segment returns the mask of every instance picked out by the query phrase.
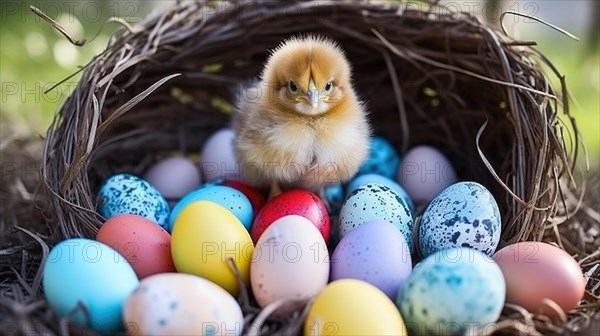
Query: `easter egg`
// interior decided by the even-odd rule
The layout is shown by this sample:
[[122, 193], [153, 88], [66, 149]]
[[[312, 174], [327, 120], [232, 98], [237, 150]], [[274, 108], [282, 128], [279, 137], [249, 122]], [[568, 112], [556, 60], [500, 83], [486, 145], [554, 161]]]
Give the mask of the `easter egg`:
[[503, 275], [498, 265], [486, 255], [476, 250], [468, 248], [456, 248], [439, 251], [426, 258], [417, 265], [400, 290], [396, 302], [405, 321], [411, 333], [423, 335], [439, 335], [462, 334], [471, 326], [481, 327], [494, 322], [499, 318], [503, 307], [506, 289]]
[[579, 304], [584, 295], [586, 282], [581, 269], [576, 260], [563, 250], [550, 244], [538, 242], [519, 242], [505, 247], [494, 254], [493, 258], [498, 264], [503, 272], [507, 287], [506, 302], [519, 305], [533, 313], [540, 313], [552, 317], [556, 316], [555, 311], [544, 304], [544, 299], [549, 299], [555, 302], [563, 311], [568, 312]]
[[190, 159], [180, 156], [174, 156], [162, 160], [151, 166], [143, 178], [156, 188], [160, 192], [162, 196], [169, 200], [177, 200], [195, 189], [201, 184], [201, 180], [200, 173], [196, 165]]
[[[75, 321], [85, 327], [89, 327], [99, 333], [114, 333], [123, 329], [122, 312], [125, 300], [138, 285], [139, 281], [134, 271], [127, 261], [116, 251], [103, 243], [81, 238], [75, 238], [62, 241], [53, 247], [44, 263], [43, 276], [43, 286], [45, 295], [49, 304], [58, 315]], [[79, 305], [83, 305], [85, 310], [77, 309]]]
[[303, 332], [304, 336], [321, 335], [398, 335], [406, 336], [407, 332], [403, 319], [398, 310], [387, 296], [377, 288], [363, 281], [354, 279], [334, 280], [318, 294], [310, 308], [305, 322]]
[[218, 185], [206, 185], [188, 194], [179, 201], [173, 208], [169, 217], [168, 223], [169, 231], [172, 231], [177, 218], [183, 209], [193, 202], [202, 200], [216, 203], [227, 209], [239, 219], [247, 230], [250, 230], [253, 218], [253, 214], [252, 205], [247, 197], [241, 192], [236, 189], [230, 187]]
[[344, 189], [341, 183], [332, 184], [326, 185], [323, 189], [323, 200], [325, 204], [330, 215], [337, 215], [345, 198], [344, 195]]
[[256, 215], [264, 205], [266, 202], [266, 198], [259, 190], [252, 186], [243, 182], [234, 180], [227, 180], [222, 182], [222, 185], [237, 189], [241, 192], [248, 198], [252, 205], [253, 210], [253, 214]]
[[404, 156], [398, 171], [397, 180], [409, 195], [413, 202], [417, 205], [427, 204], [431, 200], [444, 189], [452, 184], [457, 182], [457, 176], [454, 168], [450, 162], [441, 152], [434, 148], [429, 146], [417, 146], [408, 151]]
[[396, 174], [400, 162], [400, 158], [393, 146], [388, 141], [381, 137], [377, 136], [373, 136], [370, 140], [369, 155], [367, 159], [360, 167], [356, 175], [370, 174], [375, 173], [386, 177], [391, 178]]
[[172, 234], [172, 255], [177, 272], [192, 274], [203, 277], [219, 285], [233, 295], [237, 295], [240, 289], [236, 277], [228, 265], [227, 260], [232, 259], [246, 285], [249, 279], [249, 269], [254, 247], [249, 234], [238, 218], [225, 208], [213, 202], [207, 201], [197, 201], [191, 203], [184, 208], [176, 219]]
[[363, 186], [367, 184], [379, 184], [384, 185], [396, 192], [399, 196], [403, 198], [411, 210], [414, 211], [414, 207], [413, 203], [408, 194], [399, 184], [391, 179], [381, 175], [375, 174], [367, 174], [358, 176], [351, 180], [347, 187], [347, 194], [350, 194], [359, 187]]
[[96, 236], [96, 240], [105, 244], [111, 247], [120, 253], [130, 264], [140, 279], [153, 274], [168, 272], [175, 272], [175, 268], [171, 256], [171, 237], [164, 229], [152, 222], [140, 216], [127, 214], [122, 214], [111, 217], [100, 228]]
[[493, 254], [499, 242], [501, 230], [501, 221], [498, 206], [492, 194], [483, 186], [475, 182], [458, 182], [445, 189], [431, 201], [423, 214], [419, 228], [419, 245], [422, 256], [427, 256], [443, 249], [457, 247], [470, 247], [480, 251], [490, 256]]
[[275, 314], [282, 315], [301, 308], [310, 299], [326, 286], [329, 278], [329, 255], [325, 241], [316, 227], [306, 218], [296, 215], [289, 215], [278, 219], [265, 230], [258, 241], [254, 250], [250, 271], [252, 290], [259, 305], [264, 307], [278, 300], [292, 298], [289, 302], [277, 310]]
[[331, 280], [350, 278], [366, 281], [380, 289], [389, 297], [394, 300], [399, 289], [412, 270], [412, 262], [409, 248], [402, 234], [395, 226], [383, 219], [362, 224], [345, 235], [334, 250], [331, 260]]
[[244, 325], [243, 315], [240, 307], [235, 299], [226, 291], [212, 282], [193, 275], [177, 273], [166, 273], [151, 276], [142, 280], [133, 293], [127, 298], [124, 308], [123, 318], [129, 335], [241, 335]]
[[291, 215], [298, 215], [306, 218], [312, 222], [319, 230], [325, 241], [328, 242], [330, 235], [330, 220], [326, 207], [323, 202], [317, 195], [305, 190], [296, 189], [284, 192], [275, 197], [265, 204], [265, 205], [256, 216], [252, 225], [251, 234], [253, 241], [257, 242], [264, 230], [276, 220], [284, 216]]
[[166, 229], [170, 209], [169, 205], [159, 191], [146, 181], [136, 176], [128, 174], [118, 174], [108, 178], [100, 188], [97, 199], [102, 200], [98, 210], [103, 217], [107, 219], [119, 214], [129, 214], [138, 215], [148, 219], [158, 224], [162, 227]]
[[223, 128], [210, 136], [203, 145], [201, 150], [200, 165], [202, 175], [205, 181], [226, 180], [231, 179], [236, 180], [240, 180], [240, 169], [234, 153], [233, 143], [235, 136], [234, 130], [230, 128]]
[[357, 188], [350, 194], [342, 206], [339, 218], [339, 231], [342, 238], [353, 229], [364, 223], [376, 220], [385, 220], [393, 224], [404, 236], [406, 242], [412, 251], [412, 235], [413, 221], [412, 214], [404, 199], [390, 188], [380, 184], [368, 184]]

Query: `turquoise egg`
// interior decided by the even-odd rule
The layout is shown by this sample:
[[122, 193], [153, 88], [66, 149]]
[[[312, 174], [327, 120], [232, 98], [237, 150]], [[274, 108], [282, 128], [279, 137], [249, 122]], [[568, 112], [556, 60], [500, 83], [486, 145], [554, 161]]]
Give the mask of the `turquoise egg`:
[[[123, 329], [122, 314], [123, 307], [127, 298], [140, 283], [132, 267], [119, 253], [103, 243], [87, 239], [76, 238], [63, 241], [52, 248], [44, 264], [43, 279], [44, 292], [49, 305], [62, 317], [70, 316], [75, 322], [101, 333], [113, 333]], [[89, 316], [89, 321], [85, 313], [86, 309]], [[85, 307], [78, 307], [81, 303]]]
[[171, 232], [177, 217], [186, 206], [195, 201], [210, 201], [219, 204], [233, 213], [240, 221], [248, 231], [250, 231], [254, 215], [252, 205], [249, 199], [241, 192], [234, 188], [220, 185], [205, 185], [200, 188], [184, 196], [172, 209], [168, 222], [168, 231]]
[[360, 175], [373, 173], [385, 176], [385, 177], [392, 178], [396, 175], [400, 162], [400, 158], [393, 146], [384, 138], [377, 136], [373, 136], [370, 140], [370, 144], [369, 155], [367, 159], [360, 167], [356, 175]]
[[119, 214], [128, 214], [139, 215], [156, 223], [166, 229], [170, 208], [168, 203], [158, 190], [145, 180], [133, 175], [127, 174], [118, 174], [107, 179], [100, 189], [98, 195], [98, 199], [102, 201], [98, 211], [103, 217], [107, 219]]
[[453, 335], [463, 334], [471, 327], [484, 327], [489, 324], [496, 322], [500, 316], [504, 303], [506, 287], [504, 278], [500, 268], [491, 258], [476, 250], [468, 248], [455, 248], [439, 251], [429, 256], [416, 266], [400, 290], [396, 299], [396, 303], [408, 327], [411, 334], [426, 335]]
[[346, 234], [358, 226], [365, 223], [377, 220], [384, 220], [393, 224], [404, 236], [406, 242], [411, 250], [413, 245], [412, 235], [413, 225], [413, 218], [412, 213], [405, 200], [389, 187], [381, 184], [374, 183], [361, 186], [355, 189], [348, 197], [343, 204], [339, 216], [339, 230], [340, 240]]
[[501, 219], [498, 206], [492, 194], [483, 186], [475, 182], [460, 182], [449, 186], [445, 189], [432, 200], [423, 214], [419, 228], [419, 245], [422, 256], [426, 256], [434, 253], [439, 250], [456, 247], [469, 247], [480, 251], [490, 256], [494, 253], [500, 240], [501, 226]]
[[382, 175], [376, 174], [367, 174], [358, 176], [351, 180], [347, 187], [347, 194], [349, 194], [355, 190], [359, 187], [367, 184], [371, 184], [375, 183], [384, 185], [390, 188], [403, 198], [411, 210], [414, 211], [414, 205], [410, 197], [403, 187], [399, 184], [393, 180]]

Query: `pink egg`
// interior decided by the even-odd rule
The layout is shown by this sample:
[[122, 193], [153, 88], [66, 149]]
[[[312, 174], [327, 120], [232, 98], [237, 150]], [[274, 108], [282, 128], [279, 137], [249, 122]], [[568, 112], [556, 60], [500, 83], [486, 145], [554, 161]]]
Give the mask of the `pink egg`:
[[160, 161], [149, 169], [143, 177], [160, 192], [162, 196], [168, 199], [178, 199], [182, 197], [198, 187], [201, 183], [200, 173], [196, 165], [190, 159], [180, 156], [175, 156]]
[[298, 215], [308, 219], [317, 227], [326, 242], [329, 242], [330, 232], [330, 220], [328, 212], [324, 203], [317, 195], [305, 190], [296, 189], [284, 192], [272, 199], [264, 205], [255, 218], [251, 230], [251, 237], [256, 243], [262, 234], [273, 222], [282, 217], [289, 215]]
[[112, 217], [103, 224], [97, 234], [96, 240], [105, 244], [115, 249], [129, 262], [140, 279], [147, 277], [154, 274], [172, 272], [176, 271], [172, 258], [171, 251], [171, 236], [157, 224], [147, 219], [140, 216], [128, 214], [120, 214]]
[[426, 204], [444, 189], [457, 181], [456, 171], [449, 161], [441, 152], [434, 148], [429, 146], [417, 146], [408, 151], [404, 156], [400, 165], [398, 172], [397, 180], [406, 191], [415, 204], [419, 205]]
[[234, 153], [233, 142], [235, 135], [234, 131], [230, 128], [224, 128], [211, 135], [203, 145], [201, 153], [201, 169], [204, 180], [209, 182], [221, 179], [228, 180], [239, 180], [240, 176], [238, 164]]
[[505, 247], [494, 254], [493, 258], [500, 267], [504, 275], [507, 288], [506, 301], [523, 307], [531, 312], [543, 314], [549, 316], [555, 316], [555, 312], [542, 303], [545, 298], [549, 299], [555, 302], [566, 312], [577, 306], [584, 294], [585, 288], [585, 281], [580, 266], [567, 252], [550, 244], [537, 242], [519, 242]]

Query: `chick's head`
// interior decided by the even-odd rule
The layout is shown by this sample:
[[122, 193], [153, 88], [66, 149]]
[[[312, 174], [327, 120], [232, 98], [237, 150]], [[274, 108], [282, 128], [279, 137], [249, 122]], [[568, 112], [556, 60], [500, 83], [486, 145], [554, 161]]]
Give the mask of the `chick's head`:
[[285, 41], [273, 51], [265, 66], [262, 76], [263, 81], [272, 93], [268, 95], [269, 103], [274, 105], [277, 110], [305, 115], [314, 116], [327, 113], [341, 103], [346, 96], [350, 95], [352, 90], [350, 82], [351, 73], [350, 66], [343, 52], [336, 43], [328, 39], [311, 35], [311, 36], [291, 38]]

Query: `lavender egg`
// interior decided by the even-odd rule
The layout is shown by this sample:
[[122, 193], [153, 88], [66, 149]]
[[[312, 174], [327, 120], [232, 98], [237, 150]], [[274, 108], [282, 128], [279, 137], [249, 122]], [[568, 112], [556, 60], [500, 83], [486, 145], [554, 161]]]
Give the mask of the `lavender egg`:
[[432, 200], [423, 214], [419, 228], [419, 246], [421, 253], [425, 257], [443, 249], [462, 247], [473, 248], [484, 253], [489, 256], [493, 254], [499, 242], [501, 230], [501, 220], [498, 206], [492, 194], [483, 186], [475, 182], [459, 182], [448, 187]]
[[351, 278], [365, 281], [380, 289], [389, 297], [394, 300], [405, 279], [410, 275], [412, 267], [411, 257], [409, 247], [400, 231], [387, 221], [377, 220], [363, 224], [351, 231], [342, 239], [333, 252], [331, 260], [331, 281], [346, 278]]

